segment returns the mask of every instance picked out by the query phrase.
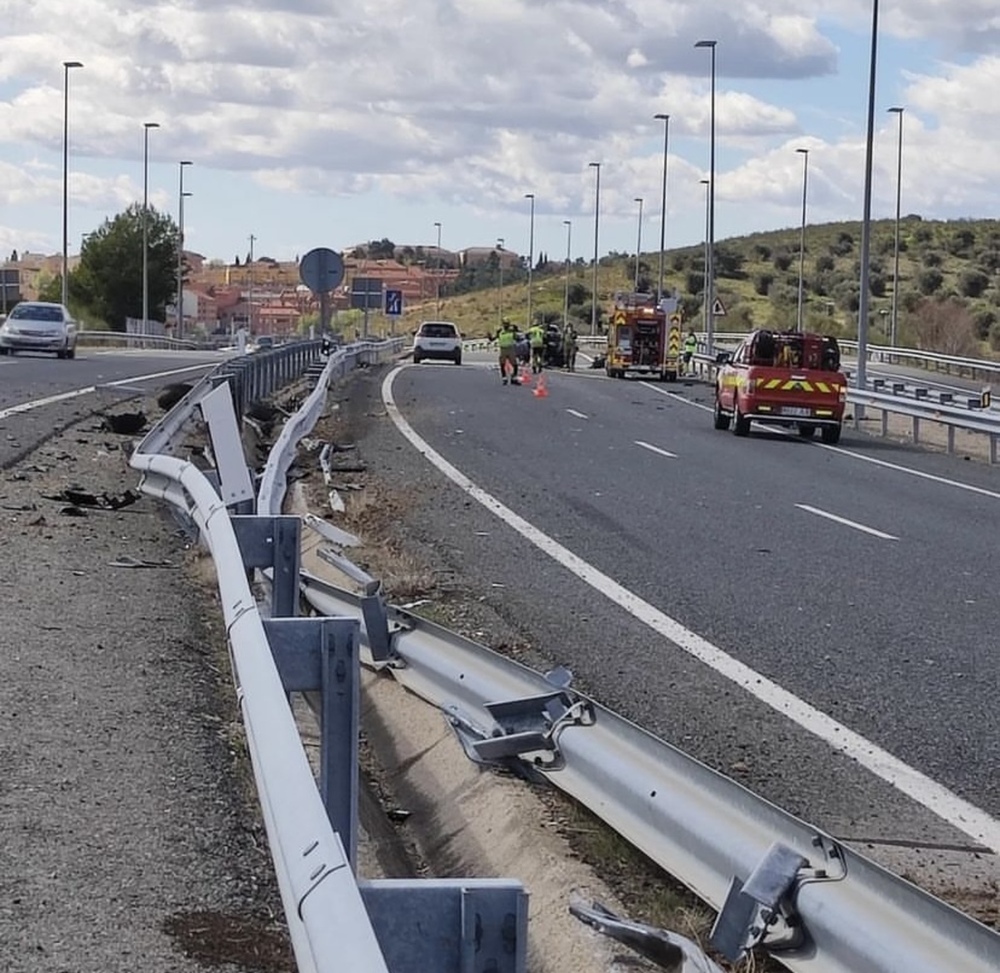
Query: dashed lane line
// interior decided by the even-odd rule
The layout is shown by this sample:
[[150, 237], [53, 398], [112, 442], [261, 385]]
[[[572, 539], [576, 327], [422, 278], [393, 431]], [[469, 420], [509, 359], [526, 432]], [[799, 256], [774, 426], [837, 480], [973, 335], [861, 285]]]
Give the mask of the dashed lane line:
[[388, 414], [399, 431], [425, 458], [458, 487], [552, 559], [603, 596], [684, 651], [783, 716], [853, 760], [958, 830], [1000, 854], [1000, 821], [843, 724], [719, 648], [646, 601], [566, 548], [474, 483], [420, 437], [403, 416], [393, 398], [392, 385], [401, 368], [392, 369], [382, 383], [382, 397]]

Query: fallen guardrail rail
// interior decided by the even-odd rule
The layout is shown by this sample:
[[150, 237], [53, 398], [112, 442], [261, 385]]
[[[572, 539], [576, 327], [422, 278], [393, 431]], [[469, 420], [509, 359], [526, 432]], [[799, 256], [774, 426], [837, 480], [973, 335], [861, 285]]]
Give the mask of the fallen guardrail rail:
[[[356, 879], [358, 819], [359, 625], [353, 618], [298, 618], [300, 518], [249, 513], [231, 514], [228, 507], [254, 510], [253, 488], [240, 443], [238, 412], [254, 397], [274, 393], [294, 363], [309, 361], [305, 350], [285, 354], [283, 366], [269, 365], [261, 354], [227, 363], [198, 383], [146, 436], [131, 456], [130, 465], [141, 474], [140, 490], [174, 505], [198, 530], [214, 561], [233, 668], [258, 795], [297, 966], [302, 973], [423, 973], [432, 969], [441, 973], [525, 973], [527, 949], [527, 896], [519, 882], [486, 879], [362, 880]], [[315, 779], [288, 701], [292, 692], [319, 694], [321, 727], [320, 775]], [[329, 356], [317, 387], [324, 395], [331, 376], [395, 353], [397, 342], [350, 345]], [[189, 460], [170, 455], [199, 414], [208, 425], [217, 468], [204, 472]], [[271, 602], [262, 612], [249, 585], [247, 570], [268, 571]], [[316, 409], [314, 391], [278, 452], [282, 455]], [[277, 460], [268, 475], [271, 485], [280, 483]]]
[[791, 970], [827, 973], [995, 973], [1000, 967], [1000, 935], [879, 866], [818, 829], [793, 816], [572, 689], [568, 671], [560, 669], [545, 676], [402, 609], [385, 605], [377, 595], [355, 595], [305, 573], [302, 584], [306, 598], [320, 614], [361, 620], [368, 665], [385, 668], [407, 688], [445, 713], [470, 758], [487, 764], [520, 761], [574, 798], [719, 912], [712, 936], [713, 946], [734, 962], [755, 946], [763, 946]]

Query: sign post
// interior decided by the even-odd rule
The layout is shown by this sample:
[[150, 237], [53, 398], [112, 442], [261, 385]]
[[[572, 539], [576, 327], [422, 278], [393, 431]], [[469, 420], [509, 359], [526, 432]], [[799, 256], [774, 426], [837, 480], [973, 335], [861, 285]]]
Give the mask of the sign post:
[[345, 272], [344, 264], [341, 256], [334, 251], [327, 248], [315, 248], [307, 253], [302, 259], [299, 266], [300, 279], [320, 301], [320, 321], [321, 333], [328, 331], [330, 313], [329, 294], [339, 286], [343, 280]]
[[354, 277], [351, 283], [351, 308], [360, 309], [364, 312], [363, 338], [367, 341], [369, 325], [369, 312], [373, 309], [378, 310], [383, 307], [383, 281], [379, 278]]

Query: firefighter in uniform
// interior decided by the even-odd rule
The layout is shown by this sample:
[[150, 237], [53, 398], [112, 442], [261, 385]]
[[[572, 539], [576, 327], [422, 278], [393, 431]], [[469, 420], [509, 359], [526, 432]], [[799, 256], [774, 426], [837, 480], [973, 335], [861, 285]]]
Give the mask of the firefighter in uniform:
[[575, 371], [575, 362], [578, 349], [577, 334], [572, 324], [567, 324], [563, 332], [564, 368], [570, 371]]
[[498, 347], [500, 372], [503, 384], [518, 384], [517, 376], [518, 366], [516, 350], [518, 335], [512, 323], [508, 320], [504, 320], [502, 327], [497, 332], [495, 340]]
[[694, 375], [694, 356], [697, 351], [698, 342], [694, 331], [692, 330], [685, 339], [683, 349], [683, 358], [685, 366], [685, 371], [687, 375]]
[[529, 327], [527, 334], [530, 342], [531, 352], [531, 364], [532, 372], [537, 374], [543, 370], [544, 361], [545, 339], [545, 328], [538, 324]]

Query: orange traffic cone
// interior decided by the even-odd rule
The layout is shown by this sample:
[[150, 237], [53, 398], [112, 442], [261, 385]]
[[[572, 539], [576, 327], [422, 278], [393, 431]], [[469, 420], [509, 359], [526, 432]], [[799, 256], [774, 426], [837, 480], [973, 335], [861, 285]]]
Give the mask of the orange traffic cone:
[[532, 381], [532, 374], [526, 370], [521, 372], [520, 376], [520, 384], [526, 386], [530, 386]]
[[537, 383], [533, 389], [533, 396], [541, 398], [548, 397], [549, 394], [544, 372], [539, 374]]

